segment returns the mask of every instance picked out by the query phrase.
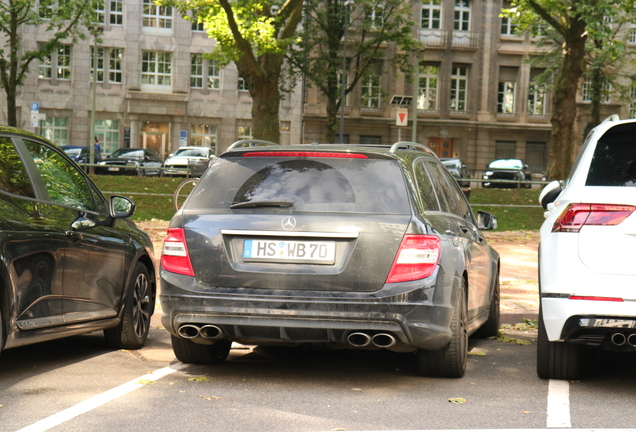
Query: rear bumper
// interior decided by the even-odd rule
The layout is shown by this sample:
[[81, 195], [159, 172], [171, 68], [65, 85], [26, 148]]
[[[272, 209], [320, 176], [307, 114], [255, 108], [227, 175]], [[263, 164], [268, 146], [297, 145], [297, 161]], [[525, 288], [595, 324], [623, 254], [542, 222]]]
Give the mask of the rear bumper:
[[454, 310], [452, 300], [461, 283], [457, 278], [436, 273], [431, 277], [421, 281], [399, 284], [387, 284], [382, 290], [372, 293], [312, 292], [302, 291], [207, 287], [198, 285], [193, 278], [172, 273], [162, 270], [160, 297], [163, 313], [162, 324], [172, 335], [179, 336], [179, 328], [184, 325], [214, 325], [222, 330], [222, 337], [243, 343], [259, 344], [274, 343], [328, 343], [347, 346], [347, 338], [351, 333], [362, 332], [371, 336], [378, 333], [389, 333], [397, 339], [395, 349], [406, 350], [418, 348], [429, 350], [441, 349], [449, 343], [451, 336], [450, 324]]

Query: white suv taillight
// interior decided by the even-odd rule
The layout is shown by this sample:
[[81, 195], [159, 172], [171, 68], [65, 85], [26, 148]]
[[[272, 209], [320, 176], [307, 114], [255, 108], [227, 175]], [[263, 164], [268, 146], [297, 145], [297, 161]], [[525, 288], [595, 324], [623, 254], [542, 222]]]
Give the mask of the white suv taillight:
[[171, 272], [189, 276], [194, 276], [194, 274], [190, 259], [184, 232], [183, 228], [169, 228], [167, 235], [164, 241], [161, 259], [162, 268]]
[[587, 204], [579, 203], [569, 205], [558, 218], [553, 225], [552, 232], [571, 232], [578, 233], [583, 225], [618, 225], [633, 213], [636, 208], [635, 206], [625, 205], [599, 204]]
[[387, 278], [386, 283], [392, 283], [416, 280], [425, 278], [431, 275], [434, 271], [439, 261], [440, 253], [440, 241], [437, 236], [427, 235], [405, 235], [402, 241], [391, 269]]

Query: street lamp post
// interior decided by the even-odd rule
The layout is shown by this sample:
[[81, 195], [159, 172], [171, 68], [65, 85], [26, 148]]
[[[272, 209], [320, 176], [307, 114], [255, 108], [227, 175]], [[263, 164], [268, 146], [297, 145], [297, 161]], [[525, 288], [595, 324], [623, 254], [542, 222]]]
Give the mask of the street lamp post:
[[347, 42], [347, 33], [349, 17], [348, 10], [348, 6], [353, 3], [353, 0], [346, 0], [344, 3], [345, 14], [344, 25], [343, 52], [342, 72], [341, 83], [341, 104], [340, 127], [340, 142], [342, 145], [344, 138], [344, 121], [345, 99], [346, 66]]
[[98, 25], [89, 27], [89, 30], [94, 37], [93, 54], [93, 68], [92, 91], [92, 102], [90, 123], [91, 123], [89, 142], [89, 148], [90, 154], [89, 161], [91, 166], [89, 170], [92, 175], [94, 173], [95, 153], [95, 144], [94, 140], [95, 134], [95, 123], [96, 101], [96, 93], [98, 57], [97, 48], [98, 36], [101, 32], [103, 28], [101, 25]]

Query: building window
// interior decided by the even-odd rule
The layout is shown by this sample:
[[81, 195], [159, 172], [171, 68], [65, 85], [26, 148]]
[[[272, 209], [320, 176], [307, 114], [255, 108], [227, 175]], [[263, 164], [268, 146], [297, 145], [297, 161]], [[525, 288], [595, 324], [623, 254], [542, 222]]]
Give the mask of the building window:
[[434, 65], [420, 65], [419, 88], [417, 106], [418, 109], [427, 110], [437, 110], [437, 97], [438, 85], [439, 67]]
[[110, 24], [115, 25], [123, 25], [123, 0], [110, 0], [109, 19]]
[[384, 18], [383, 14], [385, 10], [381, 4], [376, 4], [374, 5], [370, 5], [365, 8], [365, 17], [368, 24], [372, 28], [380, 28], [383, 26]]
[[452, 69], [451, 84], [451, 90], [450, 111], [466, 111], [467, 82], [468, 67], [455, 67]]
[[194, 32], [205, 32], [204, 23], [200, 21], [199, 20], [196, 14], [194, 13], [191, 20], [191, 30]]
[[202, 54], [191, 54], [191, 73], [190, 84], [191, 88], [203, 88], [203, 83], [206, 82], [206, 87], [209, 89], [220, 89], [220, 78], [218, 64], [213, 60], [204, 59]]
[[516, 30], [517, 26], [513, 19], [509, 17], [502, 17], [501, 20], [501, 35], [509, 36], [516, 35]]
[[190, 146], [205, 146], [214, 148], [214, 152], [216, 155], [217, 136], [217, 125], [192, 125], [191, 129], [190, 142]]
[[97, 23], [109, 23], [112, 25], [123, 25], [123, 0], [102, 0], [96, 9], [97, 19]]
[[441, 0], [422, 0], [421, 27], [423, 29], [441, 29], [442, 11]]
[[454, 30], [466, 31], [470, 31], [470, 5], [469, 0], [455, 0], [454, 25]]
[[143, 26], [158, 29], [172, 29], [173, 21], [173, 16], [172, 7], [168, 6], [159, 6], [155, 4], [153, 0], [143, 0]]
[[53, 17], [55, 10], [58, 5], [56, 0], [40, 0], [38, 9], [40, 17], [44, 19], [50, 19]]
[[110, 154], [119, 148], [119, 122], [116, 120], [96, 120], [95, 127], [95, 133], [101, 146], [101, 152], [103, 153]]
[[117, 48], [109, 48], [109, 72], [108, 74], [110, 83], [122, 83], [123, 71], [122, 63], [123, 55], [123, 49]]
[[361, 100], [361, 106], [367, 108], [378, 108], [380, 105], [381, 92], [380, 79], [380, 74], [371, 74], [363, 80], [361, 85], [362, 89]]
[[64, 117], [48, 117], [44, 120], [40, 120], [40, 134], [44, 137], [53, 142], [59, 146], [64, 145], [68, 145], [68, 127], [67, 125], [68, 119]]
[[546, 167], [546, 155], [547, 155], [545, 142], [527, 142], [526, 147], [526, 156], [525, 160], [529, 167], [532, 172], [541, 172], [545, 171]]
[[70, 45], [63, 45], [48, 55], [44, 60], [39, 62], [38, 67], [38, 77], [48, 79], [54, 78], [60, 80], [71, 80], [71, 49]]
[[[592, 78], [585, 78], [582, 88], [582, 98], [584, 102], [592, 102]], [[611, 85], [607, 79], [603, 79], [603, 81], [601, 84], [601, 103], [609, 103], [610, 99]]]
[[498, 93], [497, 112], [505, 114], [513, 114], [515, 111], [515, 82], [505, 81], [503, 82], [499, 82], [498, 87]]
[[[97, 48], [97, 82], [104, 82], [104, 48]], [[91, 47], [91, 83], [94, 79], [95, 64], [95, 60], [94, 55], [95, 51], [93, 47]]]
[[191, 65], [190, 88], [203, 88], [203, 58], [201, 54], [191, 54]]
[[248, 91], [249, 89], [249, 87], [246, 81], [241, 77], [239, 77], [238, 80], [237, 86], [239, 91]]
[[238, 140], [247, 139], [252, 139], [252, 127], [250, 126], [238, 126], [237, 132], [237, 136]]
[[540, 84], [530, 83], [528, 91], [528, 114], [535, 115], [546, 115], [545, 107], [546, 89], [545, 84]]
[[163, 89], [164, 92], [167, 87], [171, 87], [171, 53], [165, 52], [142, 51], [142, 87], [147, 85], [147, 89], [152, 90], [152, 87]]
[[512, 141], [496, 141], [495, 148], [495, 159], [516, 159], [516, 142]]
[[[110, 83], [122, 83], [122, 64], [123, 50], [118, 48], [97, 48], [97, 82], [104, 82], [104, 77], [107, 76]], [[91, 46], [91, 82], [93, 81], [94, 61], [93, 57], [94, 53], [94, 50]], [[108, 62], [104, 63], [107, 56]]]
[[362, 144], [368, 144], [377, 145], [382, 144], [382, 136], [366, 135], [360, 135], [359, 143]]

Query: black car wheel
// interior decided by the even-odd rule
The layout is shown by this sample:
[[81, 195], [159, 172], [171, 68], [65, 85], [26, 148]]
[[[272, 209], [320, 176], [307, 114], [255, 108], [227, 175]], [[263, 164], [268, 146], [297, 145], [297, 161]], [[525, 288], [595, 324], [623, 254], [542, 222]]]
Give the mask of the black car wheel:
[[468, 353], [467, 312], [467, 305], [465, 295], [465, 282], [464, 279], [457, 299], [451, 325], [452, 338], [449, 344], [440, 350], [430, 351], [419, 349], [416, 354], [418, 369], [422, 375], [432, 377], [455, 378], [459, 378], [464, 375], [466, 368]]
[[548, 338], [543, 321], [542, 311], [540, 305], [538, 323], [537, 360], [537, 373], [540, 378], [548, 379], [571, 380], [579, 380], [581, 373], [581, 363], [580, 348], [578, 345], [565, 342], [551, 342]]
[[130, 349], [134, 350], [142, 347], [146, 341], [150, 326], [150, 319], [154, 310], [155, 297], [147, 268], [143, 263], [139, 262], [135, 265], [133, 276], [126, 290], [124, 300], [123, 315], [120, 323], [117, 327], [104, 330], [105, 336], [108, 344], [112, 347], [118, 349]]
[[206, 345], [194, 343], [192, 341], [171, 335], [172, 347], [177, 359], [184, 363], [211, 365], [216, 364], [220, 364], [224, 362], [229, 354], [232, 342], [228, 340], [220, 340], [213, 345]]
[[489, 308], [489, 315], [487, 320], [474, 334], [476, 337], [485, 338], [496, 336], [499, 332], [500, 320], [500, 294], [499, 271], [497, 268], [494, 283], [493, 291]]

